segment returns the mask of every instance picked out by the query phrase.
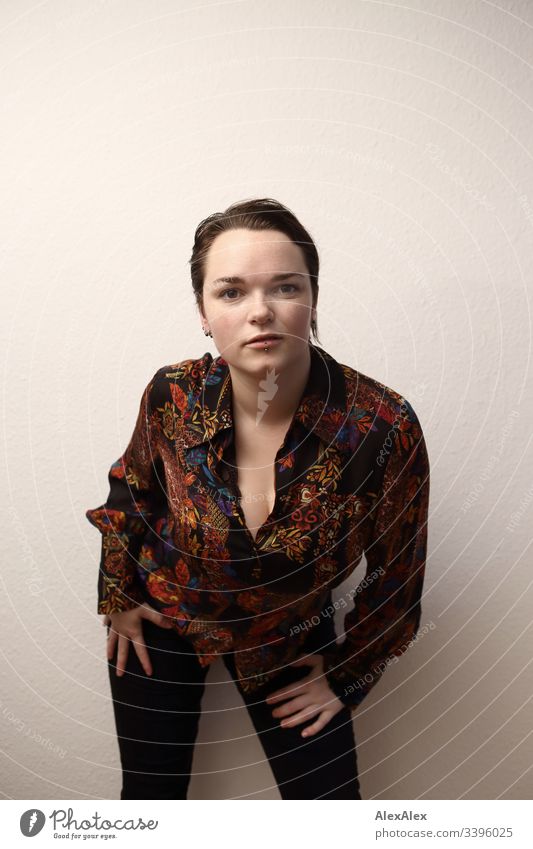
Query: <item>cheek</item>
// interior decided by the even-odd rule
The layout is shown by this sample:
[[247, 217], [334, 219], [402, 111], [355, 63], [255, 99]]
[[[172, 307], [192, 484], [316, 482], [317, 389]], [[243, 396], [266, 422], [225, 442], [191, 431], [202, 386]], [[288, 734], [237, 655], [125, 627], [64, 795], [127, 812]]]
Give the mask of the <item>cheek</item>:
[[246, 335], [244, 328], [245, 321], [241, 311], [233, 310], [227, 312], [221, 311], [211, 325], [214, 331], [216, 338], [217, 346], [222, 355], [232, 357], [240, 350], [240, 345]]
[[207, 315], [218, 335], [222, 335], [233, 332], [235, 327], [242, 327], [242, 310], [238, 310], [234, 305], [232, 308], [224, 308], [224, 306], [215, 303], [210, 305], [209, 311]]
[[239, 329], [242, 335], [243, 319], [243, 315], [241, 311], [233, 310], [228, 312], [221, 311], [216, 318], [216, 325], [218, 334], [222, 336], [229, 336], [234, 335]]
[[308, 304], [292, 302], [294, 303], [286, 304], [286, 308], [283, 312], [283, 320], [294, 329], [305, 329], [309, 323], [311, 318], [311, 308]]

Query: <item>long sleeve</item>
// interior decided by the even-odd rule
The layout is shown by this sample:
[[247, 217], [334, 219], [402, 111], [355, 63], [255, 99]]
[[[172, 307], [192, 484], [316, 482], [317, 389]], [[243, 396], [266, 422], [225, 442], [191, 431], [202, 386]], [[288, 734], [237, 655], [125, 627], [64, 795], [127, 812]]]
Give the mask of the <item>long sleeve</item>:
[[123, 455], [111, 465], [108, 476], [110, 490], [106, 503], [96, 508], [87, 510], [85, 516], [102, 534], [101, 559], [98, 580], [98, 613], [105, 614], [126, 611], [145, 601], [136, 572], [138, 554], [143, 540], [150, 527], [154, 498], [154, 487], [156, 475], [155, 464], [158, 458], [158, 442], [155, 430], [155, 421], [150, 402], [150, 395], [153, 384], [153, 378], [143, 393], [133, 434]]
[[381, 488], [371, 512], [366, 520], [369, 524], [364, 545], [367, 568], [365, 576], [354, 592], [354, 604], [344, 618], [345, 641], [324, 652], [324, 670], [330, 687], [341, 701], [352, 709], [356, 708], [375, 685], [392, 659], [402, 655], [418, 631], [421, 615], [421, 601], [427, 549], [427, 528], [430, 478], [428, 454], [421, 427], [412, 406], [404, 399], [407, 415], [401, 422], [400, 427], [389, 433], [386, 442], [390, 447], [375, 459], [384, 466]]

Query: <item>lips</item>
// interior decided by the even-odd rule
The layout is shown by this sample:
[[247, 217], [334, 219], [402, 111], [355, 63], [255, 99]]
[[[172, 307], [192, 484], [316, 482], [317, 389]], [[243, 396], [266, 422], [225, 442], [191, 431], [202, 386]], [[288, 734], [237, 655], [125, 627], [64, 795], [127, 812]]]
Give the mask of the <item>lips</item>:
[[250, 340], [246, 344], [272, 341], [281, 339], [281, 336], [274, 334], [273, 335], [256, 337]]

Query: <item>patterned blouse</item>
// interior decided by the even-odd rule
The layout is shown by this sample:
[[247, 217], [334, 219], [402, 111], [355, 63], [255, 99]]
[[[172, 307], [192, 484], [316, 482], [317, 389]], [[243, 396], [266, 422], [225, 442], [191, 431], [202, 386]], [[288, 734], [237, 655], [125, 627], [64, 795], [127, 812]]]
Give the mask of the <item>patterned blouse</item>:
[[177, 632], [192, 642], [202, 666], [208, 666], [219, 654], [233, 651], [240, 684], [248, 694], [263, 686], [299, 653], [309, 631], [320, 619], [331, 590], [347, 579], [365, 555], [366, 574], [359, 584], [334, 601], [334, 610], [345, 610], [343, 640], [321, 650], [328, 684], [342, 702], [354, 710], [380, 678], [388, 662], [401, 655], [419, 628], [426, 553], [430, 466], [421, 426], [410, 403], [389, 387], [337, 361], [323, 349], [310, 343], [311, 368], [301, 399], [275, 459], [275, 504], [254, 539], [245, 522], [235, 465], [231, 375], [226, 359], [209, 354], [160, 368], [144, 390], [134, 431], [124, 454], [109, 468], [110, 493], [104, 505], [86, 511], [86, 518], [103, 534], [98, 585], [98, 614], [120, 612], [146, 602], [170, 619]]

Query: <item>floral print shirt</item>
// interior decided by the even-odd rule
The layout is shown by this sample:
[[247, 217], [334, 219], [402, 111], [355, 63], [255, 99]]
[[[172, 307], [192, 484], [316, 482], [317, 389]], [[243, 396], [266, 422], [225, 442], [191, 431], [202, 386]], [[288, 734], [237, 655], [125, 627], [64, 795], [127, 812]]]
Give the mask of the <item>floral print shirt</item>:
[[342, 641], [323, 647], [324, 669], [330, 688], [353, 711], [378, 681], [388, 662], [402, 653], [419, 628], [427, 542], [429, 466], [425, 440], [416, 414], [407, 399], [383, 384], [339, 362], [321, 348], [310, 343], [311, 365], [307, 383], [275, 461], [275, 504], [254, 539], [246, 525], [235, 466], [231, 376], [227, 360], [209, 353], [160, 368], [144, 389], [133, 434], [122, 456], [110, 466], [108, 500], [85, 515], [103, 535], [98, 583], [98, 613], [122, 612], [145, 601], [171, 620], [174, 629], [193, 643], [201, 665], [209, 665], [219, 654], [232, 651], [243, 691], [254, 693], [300, 653], [308, 631], [317, 623], [332, 590], [346, 580], [365, 556], [367, 573], [360, 583], [336, 599], [334, 608], [345, 611]]

